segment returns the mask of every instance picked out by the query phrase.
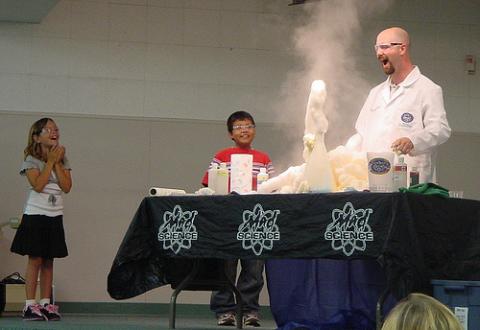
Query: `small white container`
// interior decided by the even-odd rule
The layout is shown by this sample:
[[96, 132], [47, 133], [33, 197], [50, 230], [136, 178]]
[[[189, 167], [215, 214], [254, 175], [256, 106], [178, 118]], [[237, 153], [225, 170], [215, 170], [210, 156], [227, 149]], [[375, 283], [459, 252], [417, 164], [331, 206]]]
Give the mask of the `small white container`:
[[217, 186], [218, 169], [218, 164], [214, 162], [213, 161], [210, 168], [208, 171], [208, 188], [209, 188], [216, 192], [217, 188], [216, 186]]
[[269, 179], [269, 176], [267, 172], [265, 167], [261, 167], [263, 168], [260, 168], [260, 172], [257, 175], [257, 191], [258, 189], [258, 188], [261, 184]]
[[228, 188], [229, 182], [229, 172], [227, 168], [226, 163], [222, 162], [220, 165], [220, 167], [217, 172], [216, 189], [216, 194], [223, 195], [228, 194], [229, 192]]
[[398, 191], [399, 188], [406, 188], [408, 187], [407, 172], [407, 165], [404, 161], [404, 157], [400, 156], [398, 158], [398, 162], [394, 165], [393, 178], [393, 185], [394, 191]]

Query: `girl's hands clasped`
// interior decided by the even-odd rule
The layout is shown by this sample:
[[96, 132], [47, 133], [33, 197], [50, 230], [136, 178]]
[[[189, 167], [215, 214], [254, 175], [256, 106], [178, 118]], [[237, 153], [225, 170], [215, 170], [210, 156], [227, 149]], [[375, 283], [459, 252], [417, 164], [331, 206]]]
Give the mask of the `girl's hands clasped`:
[[56, 164], [54, 163], [58, 163], [62, 162], [63, 158], [65, 154], [65, 149], [63, 146], [59, 145], [54, 145], [56, 146], [52, 146], [47, 152], [47, 161]]

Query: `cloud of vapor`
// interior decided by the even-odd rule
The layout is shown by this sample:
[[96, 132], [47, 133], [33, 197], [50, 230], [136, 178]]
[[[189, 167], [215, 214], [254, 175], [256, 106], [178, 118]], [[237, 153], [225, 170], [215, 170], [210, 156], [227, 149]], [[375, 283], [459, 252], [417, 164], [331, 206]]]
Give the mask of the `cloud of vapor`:
[[345, 142], [354, 132], [354, 123], [372, 85], [365, 77], [365, 73], [359, 70], [358, 61], [370, 50], [374, 59], [373, 45], [375, 36], [369, 38], [365, 36], [364, 23], [387, 8], [392, 0], [320, 0], [303, 6], [304, 12], [301, 16], [303, 21], [293, 32], [293, 52], [300, 64], [300, 69], [289, 73], [286, 81], [282, 87], [283, 97], [275, 108], [282, 113], [278, 116], [289, 124], [293, 123], [295, 128], [291, 129], [295, 139], [299, 139], [298, 146], [300, 150], [293, 155], [296, 160], [301, 153], [301, 139], [303, 135], [305, 109], [312, 81], [320, 79], [325, 81], [327, 88], [326, 115], [329, 121], [329, 129], [326, 135], [327, 150], [330, 150]]

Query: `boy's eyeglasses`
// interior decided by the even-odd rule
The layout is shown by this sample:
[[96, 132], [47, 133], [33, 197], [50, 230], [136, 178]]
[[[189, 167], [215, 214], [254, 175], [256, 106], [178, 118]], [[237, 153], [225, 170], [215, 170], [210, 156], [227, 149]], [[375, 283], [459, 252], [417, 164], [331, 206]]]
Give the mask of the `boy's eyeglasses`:
[[385, 50], [389, 49], [394, 46], [400, 46], [404, 44], [400, 42], [392, 42], [390, 43], [380, 44], [374, 45], [375, 52], [376, 51], [378, 51], [378, 49]]
[[232, 126], [232, 129], [235, 130], [253, 129], [255, 128], [255, 125], [251, 124], [249, 125], [236, 125]]

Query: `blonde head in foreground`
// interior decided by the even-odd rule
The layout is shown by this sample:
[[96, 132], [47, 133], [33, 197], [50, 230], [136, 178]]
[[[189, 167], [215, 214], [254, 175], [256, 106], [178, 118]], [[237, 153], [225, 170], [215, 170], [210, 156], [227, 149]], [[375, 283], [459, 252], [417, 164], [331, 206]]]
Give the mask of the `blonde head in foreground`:
[[455, 316], [450, 309], [432, 297], [418, 293], [412, 293], [404, 299], [399, 302], [392, 310], [387, 317], [383, 325], [382, 330], [463, 330], [463, 328]]

